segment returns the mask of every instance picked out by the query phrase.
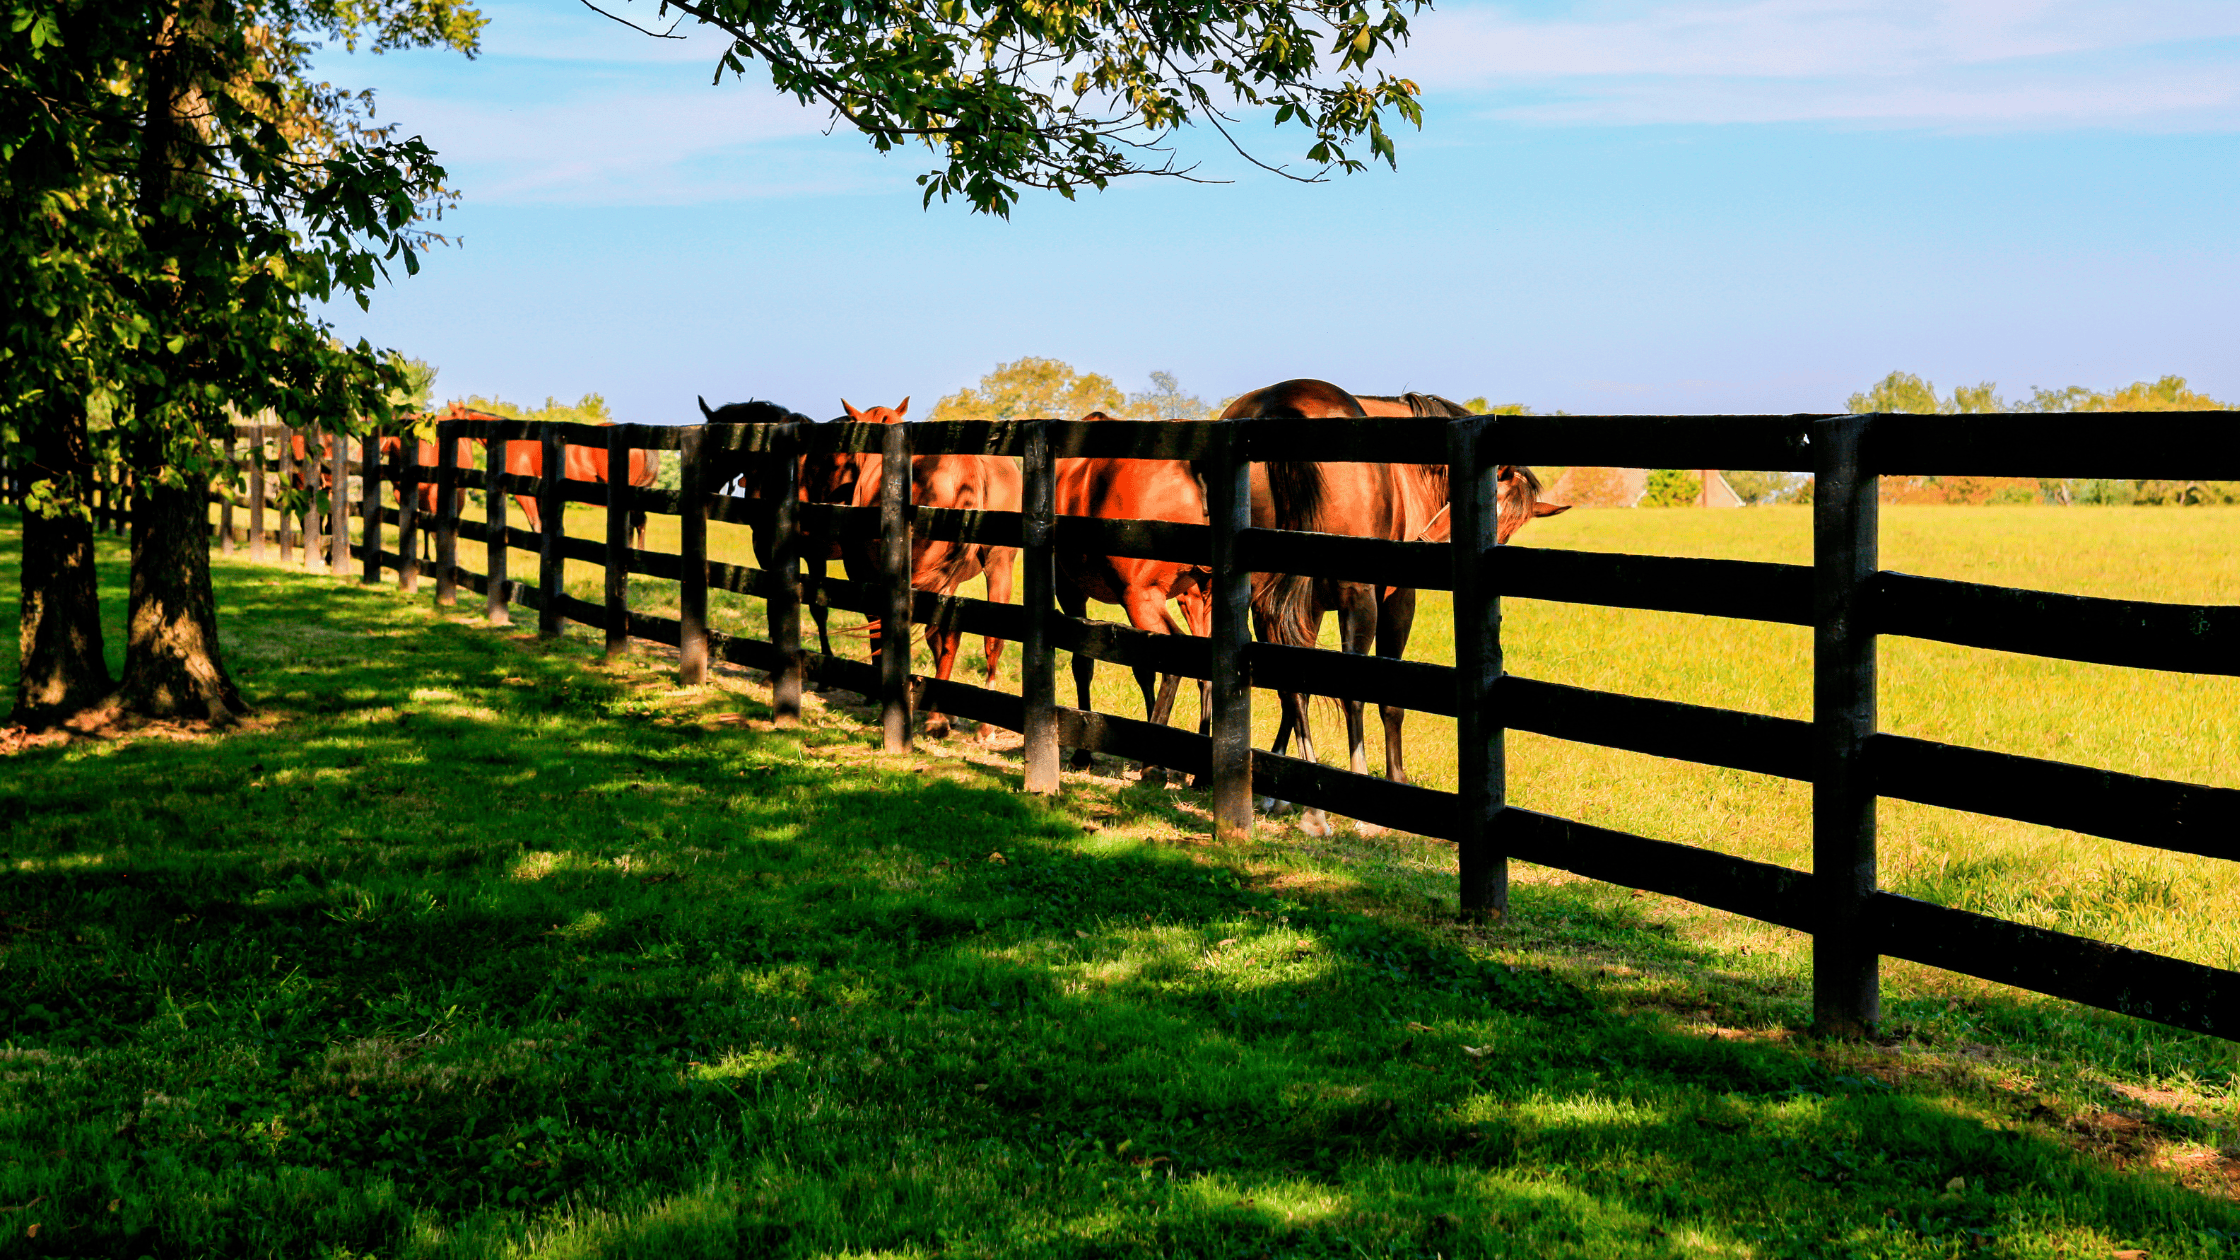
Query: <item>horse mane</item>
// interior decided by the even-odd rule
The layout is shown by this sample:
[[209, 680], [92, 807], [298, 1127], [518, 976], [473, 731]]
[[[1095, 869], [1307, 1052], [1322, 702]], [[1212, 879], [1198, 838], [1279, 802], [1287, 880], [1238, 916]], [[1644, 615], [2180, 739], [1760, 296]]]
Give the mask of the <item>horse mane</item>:
[[1398, 395], [1357, 395], [1356, 397], [1374, 401], [1403, 403], [1408, 406], [1412, 415], [1451, 418], [1469, 417], [1472, 413], [1459, 404], [1440, 395], [1417, 392], [1408, 392]]

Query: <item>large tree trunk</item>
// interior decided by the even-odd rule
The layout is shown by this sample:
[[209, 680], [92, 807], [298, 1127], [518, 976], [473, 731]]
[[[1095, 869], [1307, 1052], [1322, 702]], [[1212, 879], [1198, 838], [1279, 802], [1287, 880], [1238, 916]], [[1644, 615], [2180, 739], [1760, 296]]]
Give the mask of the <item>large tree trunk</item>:
[[[119, 696], [128, 711], [151, 717], [182, 717], [226, 724], [246, 710], [237, 687], [223, 665], [210, 570], [206, 495], [199, 479], [189, 476], [177, 485], [162, 476], [160, 461], [136, 460], [130, 595], [125, 670]], [[161, 441], [143, 434], [138, 445], [160, 449]]]
[[[27, 504], [22, 516], [23, 542], [21, 579], [20, 671], [11, 721], [36, 728], [54, 725], [104, 700], [115, 687], [106, 667], [94, 548], [95, 531], [90, 520], [69, 510], [47, 514]], [[76, 507], [92, 469], [85, 418], [82, 411], [51, 418], [35, 438], [36, 483], [48, 483], [48, 495]]]
[[[210, 573], [206, 493], [199, 460], [189, 458], [174, 464], [167, 430], [179, 425], [198, 429], [193, 417], [158, 387], [147, 389], [139, 401], [130, 448], [134, 484], [131, 577], [124, 678], [118, 694], [127, 711], [146, 716], [229, 722], [244, 711], [238, 689], [223, 666]], [[147, 66], [149, 105], [137, 179], [145, 243], [156, 257], [168, 256], [186, 228], [165, 209], [169, 194], [193, 178], [188, 167], [197, 161], [187, 141], [200, 125], [201, 98], [182, 61], [186, 32], [177, 2], [168, 4]], [[168, 302], [168, 316], [184, 322], [192, 279], [181, 275]]]

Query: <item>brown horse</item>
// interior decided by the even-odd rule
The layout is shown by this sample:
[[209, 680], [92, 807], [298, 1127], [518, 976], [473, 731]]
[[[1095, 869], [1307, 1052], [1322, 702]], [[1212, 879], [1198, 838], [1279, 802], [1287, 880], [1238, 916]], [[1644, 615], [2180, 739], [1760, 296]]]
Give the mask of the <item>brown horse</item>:
[[[1253, 526], [1405, 541], [1445, 541], [1452, 533], [1445, 465], [1280, 462], [1253, 466]], [[1252, 606], [1257, 631], [1268, 642], [1314, 647], [1324, 612], [1339, 612], [1342, 650], [1399, 658], [1412, 629], [1415, 590], [1288, 575], [1256, 574]], [[1369, 414], [1459, 417], [1469, 413], [1435, 394], [1359, 398], [1327, 382], [1300, 378], [1240, 396], [1220, 418], [1366, 418]], [[1506, 465], [1498, 467], [1498, 540], [1505, 543], [1528, 520], [1565, 511], [1567, 506], [1539, 502], [1540, 483], [1528, 467]], [[1287, 734], [1298, 733], [1303, 758], [1315, 760], [1304, 696], [1286, 693], [1274, 752], [1282, 752]], [[1404, 710], [1380, 705], [1386, 738], [1386, 776], [1405, 783], [1401, 733]], [[1367, 774], [1362, 708], [1358, 701], [1344, 701], [1351, 771]], [[1323, 811], [1310, 808], [1300, 822], [1310, 835], [1330, 834]]]
[[[1016, 462], [1004, 457], [948, 454], [913, 457], [911, 501], [918, 506], [1016, 512], [1022, 507], [1021, 476]], [[965, 582], [985, 572], [991, 601], [1007, 604], [1011, 598], [1017, 549], [989, 544], [913, 539], [911, 549], [911, 581], [913, 588], [950, 596]], [[879, 502], [884, 457], [877, 453], [844, 452], [807, 461], [802, 472], [803, 497], [811, 501], [874, 508]], [[952, 672], [962, 633], [939, 621], [926, 626], [926, 642], [935, 659], [936, 678], [947, 681]], [[848, 539], [837, 548], [850, 576], [878, 572], [874, 539]], [[841, 400], [849, 419], [857, 423], [904, 424], [908, 398], [899, 407], [859, 409]], [[989, 636], [985, 644], [988, 685], [995, 685], [1002, 640]], [[938, 739], [950, 731], [946, 715], [928, 711], [925, 733]], [[882, 644], [882, 623], [875, 619], [868, 625], [874, 657]], [[823, 550], [812, 545], [811, 556]]]
[[[1181, 601], [1190, 633], [1205, 638], [1210, 630], [1209, 569], [1167, 561], [1060, 551], [1056, 557], [1056, 599], [1065, 616], [1083, 617], [1089, 600], [1121, 605], [1134, 628], [1157, 634], [1182, 634], [1167, 609], [1168, 601]], [[1199, 525], [1208, 519], [1203, 488], [1187, 461], [1142, 459], [1086, 458], [1057, 460], [1055, 466], [1055, 514], [1106, 519], [1149, 520]], [[1180, 677], [1168, 674], [1154, 696], [1155, 670], [1139, 666], [1135, 671], [1150, 722], [1167, 724]], [[1096, 661], [1085, 653], [1074, 653], [1072, 663], [1080, 709], [1092, 709], [1091, 690]], [[1093, 759], [1086, 748], [1076, 750], [1072, 765], [1086, 770]], [[1206, 683], [1200, 682], [1201, 727], [1210, 711]], [[1145, 779], [1164, 775], [1147, 764], [1141, 769]], [[1104, 412], [1093, 412], [1083, 420], [1110, 420]]]
[[[565, 444], [563, 479], [604, 483], [608, 481], [608, 455], [606, 447]], [[503, 469], [510, 475], [542, 477], [542, 443], [538, 441], [507, 441]], [[659, 451], [633, 448], [629, 455], [628, 481], [631, 486], [642, 489], [653, 486], [659, 471]], [[541, 515], [535, 495], [517, 494], [513, 497], [522, 510], [528, 528], [533, 532], [541, 529]], [[648, 514], [642, 509], [631, 512], [631, 524], [637, 549], [644, 549]]]
[[[433, 470], [438, 466], [441, 448], [436, 441], [418, 439], [415, 464], [425, 470], [416, 484], [416, 506], [421, 518], [421, 549], [429, 554], [422, 558], [433, 559], [435, 516], [438, 510], [438, 488]], [[455, 442], [455, 468], [473, 469], [470, 447], [471, 438], [457, 438]], [[386, 436], [379, 439], [379, 449], [384, 459], [394, 459], [403, 448], [405, 439], [398, 436]], [[467, 491], [462, 487], [455, 487], [453, 492], [454, 510], [464, 505]], [[403, 488], [401, 482], [394, 482], [391, 490], [399, 507], [403, 506]]]

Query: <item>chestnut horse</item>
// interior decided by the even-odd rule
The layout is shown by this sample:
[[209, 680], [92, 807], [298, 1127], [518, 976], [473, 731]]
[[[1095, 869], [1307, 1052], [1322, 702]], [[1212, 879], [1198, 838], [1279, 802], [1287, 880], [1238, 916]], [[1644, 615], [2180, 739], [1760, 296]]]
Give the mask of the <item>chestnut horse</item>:
[[[1253, 526], [1405, 541], [1445, 541], [1452, 533], [1445, 465], [1277, 462], [1252, 466]], [[1260, 637], [1279, 644], [1313, 647], [1325, 611], [1339, 612], [1342, 650], [1400, 658], [1412, 628], [1415, 590], [1292, 575], [1262, 574], [1255, 576], [1252, 611]], [[1242, 395], [1220, 418], [1365, 418], [1371, 414], [1460, 417], [1467, 411], [1433, 394], [1359, 398], [1327, 382], [1299, 378]], [[1524, 465], [1499, 466], [1497, 540], [1504, 543], [1528, 520], [1567, 511], [1567, 506], [1539, 502], [1539, 479]], [[1304, 696], [1286, 693], [1274, 752], [1282, 752], [1287, 734], [1298, 733], [1303, 758], [1315, 760]], [[1386, 737], [1386, 777], [1405, 783], [1401, 733], [1404, 710], [1380, 705]], [[1352, 772], [1367, 773], [1361, 703], [1343, 700]], [[1311, 836], [1330, 834], [1323, 810], [1309, 809], [1300, 824]]]
[[[911, 501], [919, 506], [1018, 512], [1022, 505], [1021, 474], [1013, 459], [993, 456], [946, 454], [913, 457]], [[989, 544], [913, 539], [911, 549], [911, 581], [913, 588], [950, 596], [965, 582], [985, 572], [990, 600], [1007, 604], [1011, 598], [1017, 549]], [[879, 505], [884, 456], [874, 452], [844, 452], [806, 461], [802, 477], [803, 497], [810, 501], [862, 507]], [[926, 625], [926, 642], [935, 659], [935, 676], [943, 681], [951, 677], [962, 634], [941, 621]], [[879, 572], [874, 539], [850, 537], [837, 548], [850, 577]], [[856, 423], [904, 424], [908, 398], [898, 406], [857, 409], [842, 399], [848, 418]], [[990, 635], [985, 642], [988, 685], [995, 686], [1002, 641]], [[925, 729], [929, 738], [947, 736], [951, 725], [945, 715], [929, 710]], [[882, 644], [882, 623], [874, 618], [868, 626], [874, 658]], [[825, 550], [813, 545], [807, 550], [815, 557]]]
[[[1167, 609], [1168, 601], [1181, 601], [1190, 633], [1204, 638], [1210, 631], [1209, 569], [1167, 561], [1060, 551], [1056, 556], [1056, 599], [1063, 614], [1083, 618], [1089, 599], [1121, 605], [1134, 628], [1154, 634], [1182, 634]], [[1207, 520], [1204, 491], [1188, 461], [1114, 458], [1079, 458], [1055, 460], [1055, 514], [1106, 519], [1149, 520], [1201, 525]], [[1169, 674], [1154, 696], [1155, 670], [1138, 666], [1134, 672], [1143, 694], [1148, 721], [1167, 724], [1180, 679]], [[1074, 653], [1072, 663], [1080, 709], [1092, 709], [1091, 690], [1096, 661], [1085, 653]], [[1200, 681], [1201, 727], [1210, 711], [1207, 682]], [[1086, 748], [1075, 750], [1074, 768], [1087, 769], [1093, 759]], [[1092, 422], [1113, 419], [1101, 411], [1082, 417]], [[1147, 764], [1141, 770], [1145, 779], [1164, 775]]]
[[[565, 444], [563, 479], [604, 483], [608, 481], [608, 455], [606, 447]], [[505, 443], [504, 471], [510, 475], [542, 477], [542, 442], [517, 440]], [[629, 456], [628, 482], [631, 486], [642, 489], [653, 486], [659, 471], [659, 451], [633, 448]], [[541, 529], [541, 516], [535, 495], [517, 494], [513, 497], [523, 512], [528, 529], [533, 532]], [[635, 538], [634, 547], [644, 549], [648, 514], [642, 509], [631, 512], [631, 525]]]
[[[415, 463], [424, 470], [416, 484], [416, 505], [421, 518], [421, 548], [429, 553], [425, 558], [432, 559], [435, 542], [434, 521], [438, 508], [438, 487], [435, 482], [435, 470], [439, 462], [441, 447], [436, 441], [418, 439]], [[469, 446], [473, 439], [459, 438], [455, 440], [455, 468], [472, 470], [473, 466]], [[394, 458], [403, 447], [405, 439], [398, 436], [386, 436], [379, 439], [379, 450], [385, 459]], [[465, 503], [466, 489], [454, 486], [454, 511]], [[403, 486], [394, 482], [392, 491], [400, 508], [403, 504]]]

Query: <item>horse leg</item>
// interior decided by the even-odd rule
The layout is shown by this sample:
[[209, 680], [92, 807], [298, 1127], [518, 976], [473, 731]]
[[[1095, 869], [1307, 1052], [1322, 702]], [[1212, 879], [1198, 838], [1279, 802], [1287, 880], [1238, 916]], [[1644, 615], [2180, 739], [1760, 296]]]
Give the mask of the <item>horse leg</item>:
[[[804, 594], [818, 639], [820, 656], [829, 660], [832, 655], [828, 623], [830, 610], [825, 598], [823, 584], [827, 574], [828, 561], [821, 557], [804, 563]], [[827, 689], [823, 678], [812, 678], [809, 682], [811, 690], [821, 693]]]
[[[1347, 654], [1364, 655], [1373, 651], [1379, 620], [1375, 588], [1361, 584], [1348, 583], [1339, 585], [1341, 647]], [[1348, 699], [1340, 702], [1345, 716], [1348, 741], [1348, 767], [1352, 773], [1367, 776], [1364, 704], [1358, 700]], [[1357, 834], [1382, 835], [1386, 829], [1375, 824], [1356, 822]]]
[[[1017, 550], [1010, 548], [990, 548], [986, 564], [987, 590], [989, 601], [1006, 605], [1012, 601]], [[984, 642], [987, 687], [997, 689], [1003, 640], [989, 635]], [[992, 734], [993, 728], [983, 722], [978, 731], [978, 738], [984, 740]]]
[[[1380, 605], [1377, 635], [1377, 655], [1391, 659], [1402, 659], [1410, 635], [1417, 593], [1412, 589], [1395, 589]], [[1380, 709], [1385, 731], [1386, 778], [1399, 784], [1408, 782], [1403, 759], [1402, 725], [1405, 711], [1397, 706], [1385, 705]]]
[[[1181, 633], [1167, 613], [1161, 590], [1148, 586], [1131, 586], [1123, 591], [1124, 607], [1130, 620], [1137, 629], [1150, 633], [1172, 635]], [[1151, 723], [1164, 726], [1168, 723], [1180, 680], [1178, 675], [1160, 675], [1150, 667], [1138, 667], [1133, 671], [1144, 699], [1147, 718]], [[1140, 764], [1139, 779], [1164, 785], [1167, 781], [1166, 769], [1147, 761]], [[1154, 680], [1159, 686], [1154, 694]]]
[[[1286, 693], [1285, 701], [1293, 711], [1286, 719], [1295, 724], [1300, 746], [1300, 759], [1310, 763], [1319, 761], [1307, 719], [1310, 698], [1302, 693]], [[1301, 831], [1310, 837], [1325, 838], [1333, 834], [1333, 829], [1324, 810], [1318, 807], [1304, 807], [1297, 823]]]
[[[929, 652], [934, 658], [935, 678], [946, 682], [951, 676], [962, 637], [961, 632], [944, 622], [935, 622], [926, 626], [925, 635]], [[925, 732], [928, 738], [946, 738], [950, 732], [950, 723], [947, 715], [929, 708], [926, 715]]]
[[[1076, 685], [1077, 708], [1085, 712], [1093, 710], [1092, 691], [1096, 661], [1085, 653], [1076, 652], [1071, 655], [1071, 668]], [[1055, 596], [1062, 615], [1078, 619], [1086, 614], [1087, 595], [1081, 589], [1061, 579]], [[1093, 768], [1093, 753], [1085, 747], [1076, 749], [1068, 764], [1074, 770], [1089, 770]]]

